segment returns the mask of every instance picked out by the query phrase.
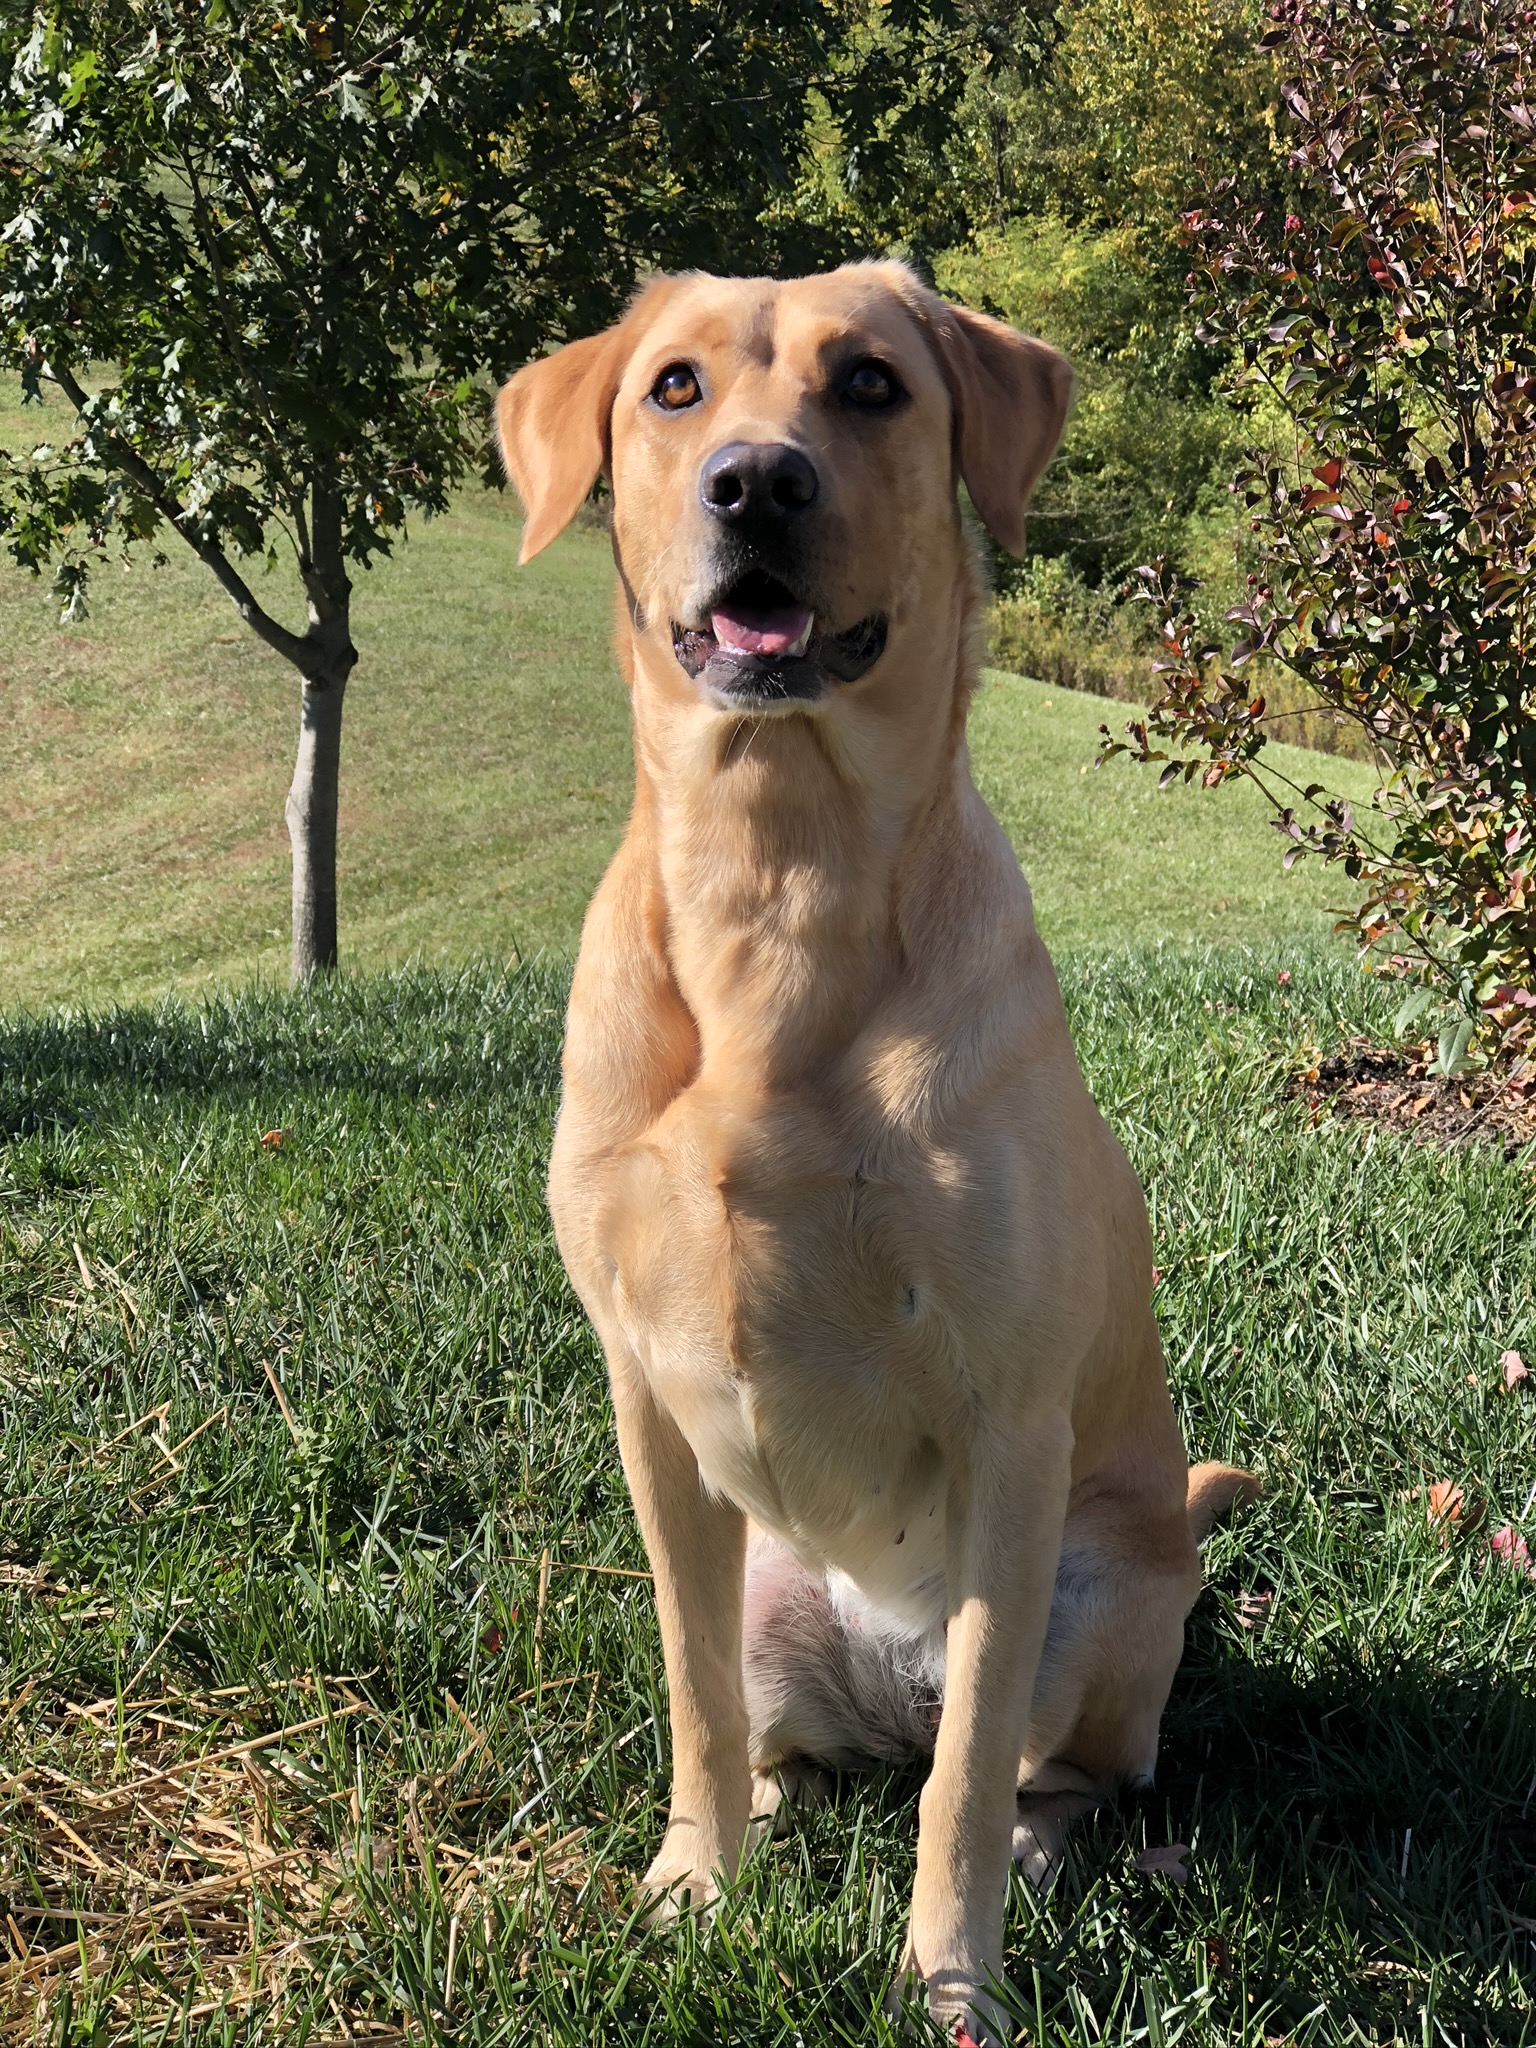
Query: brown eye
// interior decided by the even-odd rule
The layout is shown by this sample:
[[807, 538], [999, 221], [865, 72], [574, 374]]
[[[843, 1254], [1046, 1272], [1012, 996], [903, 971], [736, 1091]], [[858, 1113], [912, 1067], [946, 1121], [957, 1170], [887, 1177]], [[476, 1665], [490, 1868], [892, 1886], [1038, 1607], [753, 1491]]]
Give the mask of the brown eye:
[[843, 394], [852, 403], [860, 408], [873, 410], [887, 408], [894, 404], [903, 394], [894, 374], [886, 365], [874, 359], [864, 359], [854, 364], [847, 377]]
[[669, 365], [661, 371], [652, 388], [651, 396], [654, 402], [665, 410], [676, 411], [688, 408], [700, 402], [702, 394], [696, 374], [688, 363], [678, 362]]

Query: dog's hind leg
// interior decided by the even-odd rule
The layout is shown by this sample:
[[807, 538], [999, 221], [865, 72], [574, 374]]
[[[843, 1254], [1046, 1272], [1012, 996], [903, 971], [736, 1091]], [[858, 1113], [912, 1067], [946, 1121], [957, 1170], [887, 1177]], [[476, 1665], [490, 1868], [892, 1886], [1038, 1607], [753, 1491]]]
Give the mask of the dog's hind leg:
[[1072, 1825], [1087, 1816], [1118, 1784], [1151, 1782], [1161, 1717], [1182, 1652], [1184, 1619], [1198, 1586], [1197, 1571], [1149, 1573], [1070, 1542], [1070, 1523], [1032, 1704], [1027, 1743], [1020, 1765], [1014, 1858], [1037, 1885], [1050, 1881]]
[[782, 1803], [813, 1804], [828, 1794], [832, 1780], [826, 1766], [841, 1767], [932, 1752], [942, 1677], [916, 1643], [864, 1627], [860, 1615], [843, 1612], [823, 1576], [807, 1570], [787, 1547], [755, 1528], [748, 1546], [744, 1607], [743, 1672], [754, 1788], [753, 1813], [757, 1818], [779, 1818]]
[[[1238, 1468], [1203, 1463], [1188, 1471], [1183, 1516], [1147, 1516], [1132, 1499], [1101, 1494], [1090, 1514], [1068, 1519], [1020, 1772], [1015, 1857], [1038, 1883], [1049, 1879], [1073, 1821], [1083, 1817], [1120, 1783], [1151, 1783], [1161, 1719], [1183, 1649], [1185, 1619], [1201, 1585], [1197, 1548], [1218, 1516], [1262, 1491], [1255, 1476]], [[1126, 1543], [1125, 1530], [1140, 1529], [1142, 1540]], [[1119, 1525], [1120, 1541], [1105, 1543]]]

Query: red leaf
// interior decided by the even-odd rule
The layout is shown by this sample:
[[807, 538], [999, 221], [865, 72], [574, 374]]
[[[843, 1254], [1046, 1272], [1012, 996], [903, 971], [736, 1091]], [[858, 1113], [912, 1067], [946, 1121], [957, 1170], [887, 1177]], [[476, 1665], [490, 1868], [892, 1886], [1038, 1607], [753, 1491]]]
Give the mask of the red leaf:
[[490, 1656], [496, 1655], [501, 1649], [504, 1639], [501, 1628], [493, 1622], [482, 1634], [480, 1640], [482, 1649]]
[[1338, 459], [1332, 459], [1321, 466], [1314, 469], [1311, 474], [1331, 489], [1337, 486], [1342, 474], [1343, 462]]
[[1536, 1562], [1532, 1561], [1525, 1537], [1506, 1523], [1489, 1540], [1489, 1549], [1495, 1557], [1509, 1568], [1532, 1580], [1536, 1580]]
[[1235, 1617], [1241, 1627], [1257, 1634], [1262, 1632], [1269, 1620], [1274, 1599], [1273, 1591], [1241, 1593], [1234, 1603]]
[[274, 1150], [280, 1149], [285, 1143], [289, 1135], [288, 1131], [283, 1128], [274, 1128], [265, 1132], [261, 1137], [260, 1142], [263, 1148]]

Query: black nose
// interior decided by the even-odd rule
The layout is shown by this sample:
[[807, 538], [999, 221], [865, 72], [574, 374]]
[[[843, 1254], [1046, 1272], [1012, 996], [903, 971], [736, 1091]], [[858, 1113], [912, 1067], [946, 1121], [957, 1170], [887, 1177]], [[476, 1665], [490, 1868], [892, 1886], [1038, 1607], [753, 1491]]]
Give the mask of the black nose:
[[700, 477], [700, 498], [707, 512], [726, 521], [777, 520], [808, 507], [815, 499], [819, 488], [816, 470], [804, 453], [786, 444], [734, 442], [717, 449], [705, 462]]

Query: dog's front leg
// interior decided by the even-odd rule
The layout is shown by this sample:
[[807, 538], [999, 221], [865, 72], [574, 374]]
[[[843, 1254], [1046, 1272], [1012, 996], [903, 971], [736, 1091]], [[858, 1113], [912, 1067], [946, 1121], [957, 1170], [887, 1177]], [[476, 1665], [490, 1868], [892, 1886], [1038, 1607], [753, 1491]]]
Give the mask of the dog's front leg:
[[1072, 1433], [1065, 1416], [1047, 1414], [1010, 1441], [979, 1432], [971, 1460], [950, 1479], [946, 1549], [948, 1588], [945, 1694], [932, 1771], [921, 1795], [916, 1875], [907, 1945], [895, 1987], [897, 1997], [914, 1978], [924, 1982], [933, 2015], [979, 2042], [1011, 2040], [1007, 2016], [986, 1988], [1002, 1978], [1003, 1912], [1016, 1811], [1017, 1770], [1052, 1597], [1070, 1484]]
[[742, 1670], [742, 1619], [746, 1526], [739, 1509], [706, 1493], [692, 1450], [672, 1419], [657, 1403], [637, 1366], [609, 1358], [621, 1457], [651, 1564], [669, 1693], [673, 1772], [669, 1822], [662, 1846], [646, 1875], [644, 1889], [656, 1898], [658, 1917], [669, 1918], [684, 1906], [702, 1907], [718, 1894], [720, 1878], [734, 1876], [748, 1832], [751, 1790]]

